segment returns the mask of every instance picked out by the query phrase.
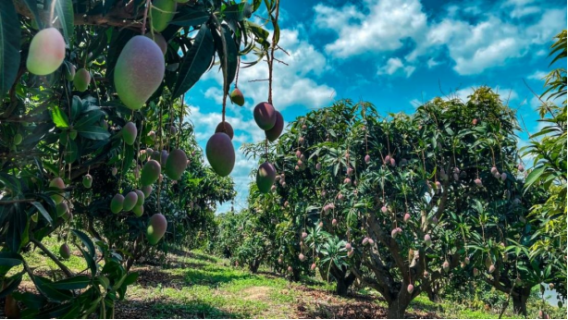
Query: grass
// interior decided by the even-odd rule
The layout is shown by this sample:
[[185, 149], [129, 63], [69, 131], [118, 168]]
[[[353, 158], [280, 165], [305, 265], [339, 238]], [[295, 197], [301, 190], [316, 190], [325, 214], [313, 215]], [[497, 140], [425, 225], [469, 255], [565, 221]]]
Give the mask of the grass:
[[[300, 283], [293, 283], [264, 269], [257, 274], [252, 274], [244, 269], [231, 267], [227, 260], [214, 257], [199, 251], [185, 252], [181, 251], [174, 255], [170, 254], [165, 265], [160, 267], [143, 265], [136, 266], [132, 269], [140, 274], [138, 282], [128, 287], [126, 299], [118, 304], [115, 316], [119, 318], [310, 318], [384, 318], [385, 314], [386, 302], [377, 298], [379, 294], [367, 288], [360, 290], [357, 295], [349, 297], [340, 297], [333, 294], [334, 286], [320, 279], [306, 278]], [[451, 301], [443, 301], [437, 304], [430, 301], [424, 295], [416, 298], [411, 304], [407, 311], [411, 317], [435, 317], [455, 319], [496, 319], [500, 310], [496, 307], [487, 311], [468, 307]], [[23, 254], [34, 273], [49, 276], [62, 277], [57, 267], [40, 249]], [[87, 266], [77, 250], [70, 258], [62, 262], [74, 272], [83, 271]], [[54, 239], [45, 239], [44, 244], [58, 256], [58, 249], [61, 243]], [[555, 308], [551, 315], [560, 318], [566, 315], [566, 308]], [[515, 318], [511, 305], [504, 315], [504, 318]], [[531, 306], [529, 317], [536, 317], [537, 307]]]

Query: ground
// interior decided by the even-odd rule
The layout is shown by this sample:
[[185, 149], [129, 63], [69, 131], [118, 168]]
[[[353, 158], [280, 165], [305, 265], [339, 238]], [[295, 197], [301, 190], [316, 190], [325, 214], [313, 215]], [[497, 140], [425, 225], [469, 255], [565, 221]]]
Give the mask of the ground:
[[[216, 258], [199, 251], [179, 251], [174, 254], [168, 254], [165, 265], [157, 266], [140, 264], [132, 269], [140, 274], [136, 284], [128, 287], [126, 300], [118, 303], [115, 318], [313, 318], [357, 318], [370, 319], [385, 318], [386, 313], [385, 304], [378, 295], [372, 292], [362, 291], [344, 298], [334, 295], [332, 286], [315, 279], [309, 279], [303, 283], [291, 283], [283, 277], [265, 270], [253, 275], [246, 270], [230, 266], [227, 260]], [[407, 313], [406, 318], [462, 318], [477, 319], [498, 318], [498, 308], [487, 310], [474, 310], [458, 304], [449, 302], [433, 304], [425, 297], [419, 296], [411, 305]], [[52, 261], [35, 251], [26, 254], [30, 265], [36, 266], [35, 273], [51, 274], [56, 268]], [[64, 263], [76, 272], [83, 271], [85, 267], [78, 251]], [[25, 290], [34, 290], [30, 280], [23, 282]], [[58, 248], [58, 243], [50, 243], [49, 247], [54, 249]], [[509, 309], [504, 317], [513, 317]]]

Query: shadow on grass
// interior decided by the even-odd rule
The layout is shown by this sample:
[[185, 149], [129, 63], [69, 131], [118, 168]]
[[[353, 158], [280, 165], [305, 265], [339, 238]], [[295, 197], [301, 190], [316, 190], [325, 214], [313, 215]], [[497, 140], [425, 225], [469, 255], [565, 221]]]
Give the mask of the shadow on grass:
[[229, 312], [217, 308], [208, 304], [198, 301], [192, 301], [185, 304], [157, 301], [142, 302], [138, 301], [125, 301], [118, 304], [115, 313], [115, 318], [120, 319], [162, 319], [166, 318], [175, 319], [226, 319], [249, 318], [249, 315]]
[[195, 252], [186, 252], [186, 255], [191, 258], [198, 260], [205, 261], [212, 263], [216, 263], [220, 260], [219, 259], [209, 256], [208, 255]]
[[146, 288], [154, 288], [159, 287], [172, 288], [176, 288], [178, 289], [184, 286], [186, 282], [183, 275], [169, 273], [154, 269], [144, 269], [136, 268], [131, 271], [137, 272], [139, 274], [137, 282], [141, 287]]

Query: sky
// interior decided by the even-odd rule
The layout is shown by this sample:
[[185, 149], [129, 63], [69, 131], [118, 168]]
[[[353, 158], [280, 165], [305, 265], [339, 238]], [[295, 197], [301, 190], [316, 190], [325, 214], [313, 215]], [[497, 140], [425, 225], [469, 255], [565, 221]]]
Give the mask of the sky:
[[[276, 57], [285, 63], [274, 63], [273, 105], [283, 114], [286, 124], [311, 110], [328, 106], [336, 100], [346, 98], [371, 102], [384, 115], [391, 112], [413, 113], [417, 106], [437, 96], [456, 96], [465, 100], [475, 86], [487, 85], [499, 92], [512, 108], [517, 109], [524, 131], [518, 133], [520, 146], [528, 144], [528, 133], [539, 131], [538, 114], [535, 109], [540, 103], [528, 87], [540, 94], [543, 90], [543, 76], [550, 70], [548, 52], [554, 36], [567, 26], [567, 3], [560, 1], [516, 0], [455, 1], [419, 0], [367, 0], [347, 1], [281, 0], [281, 10], [279, 22], [281, 33], [279, 46], [288, 52], [278, 51]], [[246, 159], [239, 149], [242, 143], [264, 141], [264, 132], [256, 126], [252, 114], [254, 106], [268, 98], [268, 82], [251, 80], [268, 79], [267, 63], [260, 63], [240, 71], [238, 85], [247, 100], [243, 107], [229, 104], [227, 108], [227, 120], [235, 130], [234, 144], [237, 158], [232, 174], [238, 194], [235, 200], [235, 210], [246, 208], [249, 183], [253, 180], [249, 173], [259, 164], [253, 159]], [[203, 149], [222, 117], [222, 74], [214, 67], [185, 95], [190, 111], [190, 121], [194, 124], [197, 140]], [[230, 202], [218, 206], [217, 212], [225, 212], [231, 208]], [[261, 24], [262, 12], [251, 19]]]

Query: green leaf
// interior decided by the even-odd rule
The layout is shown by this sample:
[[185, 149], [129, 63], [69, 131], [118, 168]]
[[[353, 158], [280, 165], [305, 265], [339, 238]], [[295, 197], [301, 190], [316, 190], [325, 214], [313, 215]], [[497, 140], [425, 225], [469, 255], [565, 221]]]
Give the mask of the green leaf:
[[7, 252], [0, 252], [0, 265], [12, 267], [20, 265], [22, 262], [23, 258], [18, 254]]
[[32, 279], [37, 288], [39, 292], [43, 295], [49, 300], [56, 302], [61, 302], [69, 300], [73, 297], [70, 291], [65, 290], [61, 290], [57, 289], [52, 286], [52, 282], [48, 279], [38, 276], [34, 276]]
[[17, 289], [22, 280], [22, 275], [23, 275], [25, 271], [23, 271], [9, 278], [5, 278], [4, 281], [4, 286], [0, 292], [0, 299], [5, 297]]
[[535, 169], [531, 171], [531, 172], [527, 177], [525, 181], [525, 185], [527, 189], [529, 187], [535, 182], [537, 181], [542, 174], [543, 173], [545, 168], [543, 167], [539, 167]]
[[72, 163], [77, 160], [78, 156], [78, 147], [75, 141], [70, 139], [71, 138], [67, 138], [67, 145], [65, 146], [64, 153], [64, 158], [67, 163]]
[[42, 29], [43, 27], [43, 22], [41, 19], [37, 6], [37, 0], [24, 0], [25, 3], [28, 8], [32, 14], [33, 16], [34, 21], [36, 22], [39, 29]]
[[22, 241], [25, 237], [25, 231], [27, 226], [28, 218], [26, 213], [17, 209], [17, 208], [13, 209], [8, 222], [8, 228], [5, 239], [7, 247], [11, 249], [14, 252], [18, 252], [21, 246]]
[[51, 217], [47, 211], [40, 202], [32, 202], [31, 204], [35, 206], [44, 218], [50, 224], [53, 222]]
[[128, 274], [128, 275], [125, 279], [123, 285], [126, 286], [130, 285], [134, 283], [135, 283], [138, 278], [139, 274], [136, 272], [132, 272]]
[[81, 231], [73, 228], [72, 233], [75, 235], [81, 240], [86, 247], [90, 256], [95, 258], [95, 248], [94, 244], [88, 235]]
[[67, 115], [64, 113], [62, 111], [58, 106], [54, 106], [51, 113], [54, 124], [59, 128], [68, 128], [69, 126], [69, 121]]
[[180, 68], [180, 72], [178, 80], [176, 83], [173, 96], [178, 97], [190, 89], [199, 79], [209, 67], [211, 64], [215, 49], [213, 41], [213, 37], [211, 31], [207, 26], [202, 26], [195, 38], [193, 45], [184, 58]]
[[70, 43], [70, 39], [73, 34], [74, 30], [74, 17], [73, 4], [72, 0], [57, 0], [55, 3], [55, 17], [59, 22], [63, 31], [63, 35], [67, 43]]
[[175, 25], [184, 27], [186, 26], [190, 27], [191, 26], [201, 25], [208, 21], [211, 15], [207, 11], [195, 10], [177, 17], [169, 23]]
[[78, 276], [77, 276], [58, 281], [51, 284], [53, 288], [57, 289], [70, 290], [84, 289], [85, 288], [91, 283], [91, 281], [90, 277], [82, 275]]
[[19, 17], [15, 9], [12, 1], [0, 1], [0, 96], [3, 96], [11, 88], [15, 81], [20, 63], [20, 49], [21, 35]]
[[79, 129], [77, 129], [78, 134], [85, 138], [93, 140], [105, 140], [109, 138], [110, 137], [110, 133], [105, 128], [92, 125], [94, 126], [86, 126], [82, 127]]
[[[227, 81], [226, 85], [228, 89], [235, 78], [237, 68], [238, 58], [238, 49], [232, 37], [230, 28], [226, 25], [222, 25], [222, 37], [224, 37], [224, 42], [223, 51], [219, 53], [223, 70], [227, 77]], [[225, 65], [225, 55], [228, 62]]]

